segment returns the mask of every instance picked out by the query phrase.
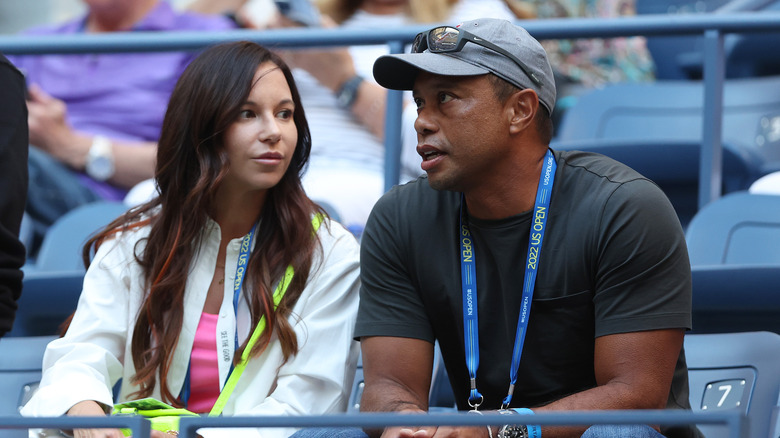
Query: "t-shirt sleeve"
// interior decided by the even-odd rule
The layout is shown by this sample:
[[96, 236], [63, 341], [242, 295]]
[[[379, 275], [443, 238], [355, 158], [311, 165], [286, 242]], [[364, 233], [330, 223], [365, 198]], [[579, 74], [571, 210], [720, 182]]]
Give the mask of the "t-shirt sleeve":
[[434, 335], [414, 280], [410, 274], [409, 267], [415, 263], [415, 257], [408, 227], [412, 227], [414, 221], [410, 216], [409, 206], [402, 203], [397, 189], [393, 189], [376, 204], [367, 222], [361, 242], [361, 279], [360, 302], [355, 332], [355, 337], [372, 336], [387, 336], [413, 338], [434, 342]]
[[596, 327], [594, 335], [599, 336], [617, 333], [674, 328], [691, 328], [691, 276], [689, 260], [683, 232], [673, 208], [664, 193], [654, 184], [642, 178], [620, 185], [605, 203], [599, 226], [600, 240], [597, 245], [597, 265], [596, 290], [594, 298]]

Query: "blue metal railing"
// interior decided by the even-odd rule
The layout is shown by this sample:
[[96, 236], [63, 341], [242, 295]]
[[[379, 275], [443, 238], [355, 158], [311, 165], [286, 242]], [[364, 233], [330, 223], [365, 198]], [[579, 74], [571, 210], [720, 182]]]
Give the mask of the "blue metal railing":
[[[721, 130], [723, 110], [724, 60], [724, 35], [732, 33], [780, 32], [780, 13], [774, 12], [733, 14], [647, 15], [614, 19], [558, 19], [523, 21], [517, 21], [538, 39], [579, 38], [631, 36], [664, 36], [699, 35], [704, 37], [704, 107], [702, 135], [703, 145], [700, 164], [699, 201], [700, 208], [721, 195], [722, 142]], [[388, 44], [391, 53], [398, 53], [419, 32], [431, 26], [421, 25], [371, 31], [348, 29], [288, 29], [261, 31], [241, 30], [218, 32], [142, 32], [24, 37], [20, 36], [0, 36], [0, 51], [9, 54], [140, 52], [184, 50], [197, 50], [215, 43], [239, 40], [250, 40], [271, 47], [285, 48], [296, 47], [316, 47], [350, 45]], [[385, 147], [385, 189], [398, 183], [400, 172], [400, 135], [402, 98], [400, 92], [392, 91], [388, 96]]]
[[[198, 428], [227, 427], [293, 427], [297, 428], [312, 427], [349, 427], [372, 428], [388, 426], [428, 426], [432, 425], [471, 426], [500, 425], [506, 422], [506, 417], [488, 412], [484, 416], [471, 415], [462, 412], [449, 414], [409, 415], [389, 413], [355, 414], [340, 414], [317, 416], [195, 417], [182, 417], [180, 421], [180, 433], [183, 438], [196, 437]], [[550, 425], [573, 426], [600, 424], [628, 425], [635, 424], [681, 425], [696, 424], [718, 425], [726, 429], [731, 438], [748, 437], [748, 426], [744, 415], [737, 410], [727, 410], [715, 412], [694, 412], [678, 410], [541, 412], [533, 416], [532, 423], [544, 426]], [[131, 428], [133, 438], [149, 438], [149, 422], [140, 417], [117, 416], [107, 417], [78, 417], [32, 418], [0, 416], [0, 429], [43, 428], [65, 429], [82, 428]]]
[[8, 416], [0, 416], [0, 435], [4, 429], [24, 429], [33, 428], [52, 429], [71, 430], [75, 428], [125, 428], [130, 429], [134, 438], [150, 438], [150, 422], [142, 417], [138, 416], [83, 417], [72, 417], [68, 416], [54, 417], [30, 417]]

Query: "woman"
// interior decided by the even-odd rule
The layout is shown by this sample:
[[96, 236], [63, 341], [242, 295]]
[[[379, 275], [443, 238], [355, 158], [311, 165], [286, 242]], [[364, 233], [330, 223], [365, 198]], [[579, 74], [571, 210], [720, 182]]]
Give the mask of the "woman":
[[[289, 69], [278, 56], [253, 43], [241, 42], [210, 47], [191, 63], [175, 86], [162, 128], [156, 167], [159, 197], [129, 212], [89, 242], [84, 252], [97, 251], [87, 273], [79, 306], [64, 337], [51, 343], [46, 352], [40, 389], [22, 411], [25, 416], [102, 415], [112, 407], [112, 386], [121, 378], [118, 402], [149, 397], [199, 413], [210, 413], [233, 367], [248, 349], [249, 362], [221, 412], [225, 415], [321, 414], [345, 410], [359, 351], [351, 337], [358, 301], [358, 246], [354, 237], [336, 223], [323, 218], [323, 211], [304, 194], [300, 178], [309, 155], [311, 140], [300, 97]], [[293, 430], [271, 429], [245, 431], [239, 433], [265, 437], [287, 437]], [[118, 430], [75, 430], [76, 436], [122, 436]], [[254, 346], [248, 346], [248, 339], [259, 324], [266, 324]], [[236, 435], [240, 430], [211, 430], [201, 433], [206, 438], [220, 434]], [[277, 308], [273, 299], [284, 291]], [[284, 273], [292, 267], [292, 279]], [[278, 286], [284, 276], [286, 288]]]

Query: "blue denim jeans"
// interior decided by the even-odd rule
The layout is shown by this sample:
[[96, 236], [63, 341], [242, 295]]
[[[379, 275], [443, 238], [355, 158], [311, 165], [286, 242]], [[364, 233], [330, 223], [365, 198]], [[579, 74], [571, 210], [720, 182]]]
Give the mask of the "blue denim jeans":
[[75, 207], [101, 199], [91, 189], [83, 185], [74, 172], [48, 154], [31, 145], [29, 149], [28, 164], [29, 182], [28, 187], [26, 211], [32, 230], [32, 248], [28, 247], [28, 256], [32, 256], [37, 250], [39, 244], [49, 227], [60, 217]]
[[637, 438], [664, 438], [664, 436], [649, 426], [643, 425], [596, 425], [587, 429], [581, 438], [622, 438], [626, 437]]
[[289, 438], [369, 438], [360, 428], [345, 428], [313, 428], [301, 429]]

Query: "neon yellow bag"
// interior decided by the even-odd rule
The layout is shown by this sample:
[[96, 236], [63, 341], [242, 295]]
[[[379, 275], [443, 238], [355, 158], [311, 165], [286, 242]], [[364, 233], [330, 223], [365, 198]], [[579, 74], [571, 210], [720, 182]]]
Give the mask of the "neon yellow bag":
[[[111, 415], [140, 415], [149, 419], [151, 423], [151, 428], [163, 432], [173, 431], [178, 432], [179, 428], [179, 418], [182, 416], [197, 416], [199, 415], [185, 409], [176, 408], [154, 398], [146, 398], [137, 400], [116, 404]], [[122, 429], [123, 434], [127, 436], [131, 435], [131, 429]]]

